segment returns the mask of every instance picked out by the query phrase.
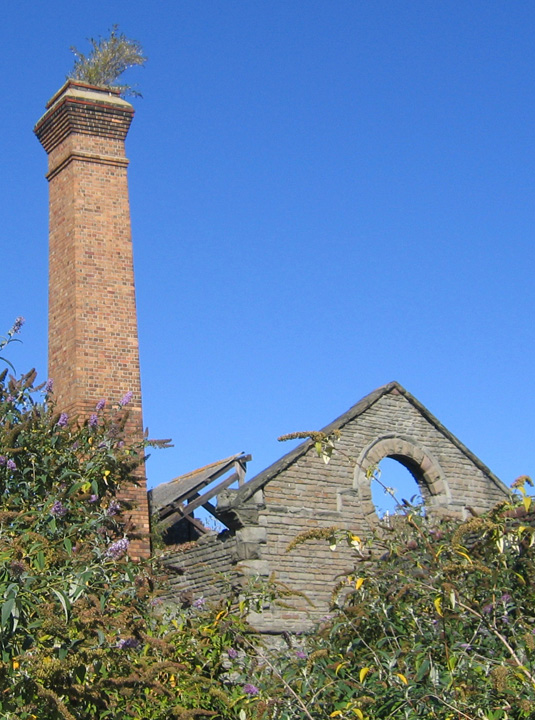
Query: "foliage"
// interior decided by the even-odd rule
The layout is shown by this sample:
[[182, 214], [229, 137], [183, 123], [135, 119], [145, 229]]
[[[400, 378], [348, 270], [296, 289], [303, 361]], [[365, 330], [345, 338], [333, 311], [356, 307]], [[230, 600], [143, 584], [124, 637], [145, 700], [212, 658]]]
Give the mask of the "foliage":
[[[0, 374], [0, 717], [10, 720], [92, 720], [117, 717], [150, 720], [203, 717], [231, 720], [406, 719], [520, 720], [531, 717], [535, 698], [535, 514], [526, 488], [528, 477], [517, 480], [512, 497], [487, 514], [464, 520], [428, 517], [407, 506], [365, 540], [351, 533], [327, 529], [295, 539], [294, 546], [314, 536], [325, 538], [335, 551], [337, 543], [346, 542], [354, 549], [356, 569], [341, 579], [333, 594], [333, 610], [312, 633], [286, 639], [286, 646], [275, 651], [263, 646], [245, 621], [250, 610], [258, 611], [273, 587], [230, 591], [214, 605], [192, 597], [185, 607], [167, 607], [160, 597], [165, 583], [155, 562], [134, 562], [129, 556], [129, 542], [135, 535], [125, 497], [134, 470], [143, 457], [144, 443], [132, 444], [124, 435], [129, 393], [111, 410], [102, 400], [88, 419], [70, 418], [54, 409], [51, 380], [35, 389], [35, 371], [16, 379]], [[21, 327], [19, 321], [0, 344], [1, 351]], [[330, 437], [316, 437], [314, 443], [325, 444]]]
[[147, 59], [139, 42], [128, 38], [118, 31], [118, 25], [113, 25], [109, 37], [96, 40], [90, 37], [91, 51], [87, 56], [80, 52], [73, 46], [71, 50], [75, 56], [74, 66], [68, 77], [75, 80], [102, 87], [109, 87], [119, 90], [122, 95], [130, 95], [139, 96], [140, 94], [132, 86], [117, 83], [118, 78], [128, 69], [135, 66], [144, 66]]
[[[336, 601], [331, 618], [326, 619], [313, 634], [294, 643], [294, 653], [280, 653], [258, 680], [259, 696], [285, 698], [276, 717], [281, 720], [328, 717], [367, 720], [434, 718], [448, 720], [455, 718], [494, 720], [532, 718], [535, 701], [535, 514], [525, 488], [529, 478], [518, 479], [513, 497], [483, 516], [475, 516], [463, 522], [452, 519], [433, 520], [410, 508], [380, 527], [366, 542], [352, 533], [336, 533], [353, 547], [357, 561], [355, 571], [342, 579], [335, 592]], [[331, 529], [328, 540], [333, 546], [337, 541]], [[294, 702], [297, 694], [302, 705]]]
[[17, 380], [0, 374], [0, 717], [21, 720], [83, 720], [112, 717], [154, 720], [203, 716], [234, 717], [250, 698], [241, 686], [228, 682], [226, 663], [229, 648], [240, 648], [248, 631], [245, 619], [249, 605], [228, 595], [217, 607], [206, 607], [200, 598], [190, 607], [168, 612], [158, 596], [162, 581], [148, 562], [135, 562], [128, 556], [129, 542], [135, 535], [124, 494], [132, 480], [131, 473], [143, 457], [143, 446], [129, 443], [123, 432], [127, 414], [128, 392], [115, 409], [107, 410], [102, 400], [88, 419], [72, 419], [54, 410], [51, 381], [34, 389], [34, 370]]
[[[20, 340], [15, 337], [20, 331], [25, 321], [24, 318], [19, 316], [15, 320], [12, 326], [6, 335], [6, 336], [0, 338], [0, 353], [8, 344], [15, 342], [20, 342]], [[0, 356], [0, 360], [14, 370], [13, 366], [9, 360], [2, 356]]]

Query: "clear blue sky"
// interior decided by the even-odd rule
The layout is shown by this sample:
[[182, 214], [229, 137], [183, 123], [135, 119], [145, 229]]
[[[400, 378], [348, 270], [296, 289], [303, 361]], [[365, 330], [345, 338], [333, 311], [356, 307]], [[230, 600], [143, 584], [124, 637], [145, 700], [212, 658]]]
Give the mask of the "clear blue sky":
[[7, 329], [17, 314], [27, 318], [20, 345], [10, 355], [20, 372], [34, 364], [46, 379], [47, 271], [47, 212], [46, 156], [31, 130], [72, 65], [71, 44], [87, 51], [86, 37], [104, 34], [114, 23], [143, 44], [150, 62], [130, 75], [143, 92], [127, 142], [136, 272], [145, 420], [153, 437], [173, 437], [175, 449], [154, 454], [147, 469], [151, 485], [242, 450], [254, 454], [250, 477], [291, 448], [276, 443], [280, 433], [323, 427], [374, 388], [396, 378], [507, 483], [522, 473], [534, 473], [535, 229], [535, 5], [532, 1], [232, 0], [115, 1], [84, 3], [53, 0], [5, 4], [1, 29], [2, 105], [2, 326]]

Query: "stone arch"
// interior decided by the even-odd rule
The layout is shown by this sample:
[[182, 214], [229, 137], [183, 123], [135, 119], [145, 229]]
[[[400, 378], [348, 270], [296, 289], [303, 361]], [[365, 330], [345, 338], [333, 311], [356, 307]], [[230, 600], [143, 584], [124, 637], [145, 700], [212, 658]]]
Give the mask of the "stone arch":
[[394, 459], [404, 465], [414, 478], [419, 487], [426, 510], [431, 513], [451, 504], [451, 495], [445, 475], [438, 461], [433, 456], [430, 451], [412, 438], [400, 434], [391, 433], [378, 436], [362, 450], [358, 458], [354, 476], [354, 489], [358, 493], [364, 517], [376, 514], [375, 506], [373, 502], [370, 481], [366, 476], [367, 470], [387, 457]]

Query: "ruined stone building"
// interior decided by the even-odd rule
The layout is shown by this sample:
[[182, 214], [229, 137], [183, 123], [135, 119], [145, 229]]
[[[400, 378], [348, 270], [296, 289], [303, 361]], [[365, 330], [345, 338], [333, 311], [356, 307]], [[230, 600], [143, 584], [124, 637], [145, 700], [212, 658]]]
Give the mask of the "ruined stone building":
[[[468, 506], [477, 511], [488, 509], [508, 493], [501, 481], [405, 389], [395, 381], [372, 392], [325, 428], [325, 433], [339, 432], [339, 442], [328, 465], [316, 453], [313, 442], [307, 440], [251, 480], [246, 478], [247, 455], [237, 454], [150, 490], [150, 506], [166, 544], [164, 558], [172, 573], [172, 600], [186, 591], [205, 598], [218, 597], [226, 583], [250, 576], [271, 576], [308, 597], [294, 597], [287, 608], [269, 607], [253, 621], [261, 631], [301, 630], [327, 611], [333, 578], [351, 567], [348, 554], [331, 552], [326, 543], [312, 541], [287, 554], [288, 543], [305, 530], [335, 527], [347, 528], [364, 537], [377, 521], [367, 469], [388, 456], [401, 462], [415, 478], [429, 514], [453, 513], [462, 516]], [[50, 218], [49, 375], [54, 378], [59, 409], [88, 415], [101, 398], [119, 398], [127, 391], [133, 391], [132, 435], [140, 435], [142, 428], [139, 358], [124, 142], [133, 116], [133, 107], [113, 91], [69, 80], [52, 98], [34, 130], [49, 156]], [[149, 515], [144, 474], [135, 493], [135, 520], [140, 530], [148, 531]], [[194, 514], [202, 506], [227, 528], [221, 532], [209, 532]], [[138, 544], [137, 553], [148, 554], [148, 542]]]
[[[341, 546], [333, 553], [324, 539], [309, 541], [287, 553], [288, 545], [300, 534], [313, 529], [332, 528], [349, 529], [365, 539], [379, 521], [372, 498], [368, 469], [387, 457], [393, 458], [405, 466], [415, 478], [428, 514], [465, 516], [468, 508], [473, 512], [489, 509], [508, 493], [500, 480], [417, 400], [398, 383], [392, 382], [371, 393], [322, 430], [328, 435], [338, 430], [339, 438], [330, 462], [326, 464], [316, 451], [313, 440], [307, 440], [248, 482], [232, 475], [202, 494], [212, 476], [233, 464], [243, 465], [247, 458], [236, 456], [148, 491], [152, 504], [168, 533], [176, 522], [175, 535], [169, 534], [169, 542], [179, 542], [165, 551], [166, 562], [174, 571], [174, 597], [187, 589], [196, 596], [216, 598], [229, 581], [250, 576], [272, 577], [289, 588], [307, 594], [284, 600], [289, 607], [273, 606], [254, 618], [255, 627], [265, 632], [286, 630], [301, 631], [327, 612], [336, 575], [352, 569], [352, 553]], [[186, 522], [190, 502], [194, 509], [203, 504], [228, 527], [223, 533], [202, 533], [194, 543], [179, 537], [178, 528]], [[238, 488], [227, 486], [237, 482]]]

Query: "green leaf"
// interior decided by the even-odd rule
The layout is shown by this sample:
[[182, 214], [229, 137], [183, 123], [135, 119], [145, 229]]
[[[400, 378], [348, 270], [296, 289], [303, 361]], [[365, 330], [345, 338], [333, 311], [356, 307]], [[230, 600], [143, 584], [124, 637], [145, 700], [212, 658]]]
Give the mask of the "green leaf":
[[19, 603], [16, 600], [15, 603], [11, 613], [13, 618], [13, 626], [12, 631], [15, 632], [19, 623], [20, 613]]
[[428, 659], [426, 658], [421, 664], [418, 669], [415, 680], [416, 682], [420, 682], [425, 676], [428, 672], [430, 667], [430, 663]]
[[60, 602], [64, 611], [67, 622], [69, 619], [69, 612], [71, 608], [71, 604], [65, 594], [61, 591], [53, 588], [52, 591], [57, 597]]
[[[74, 483], [69, 490], [67, 494], [67, 496], [71, 496], [76, 493], [82, 488], [85, 483], [85, 480], [81, 480], [81, 481]], [[74, 473], [70, 472], [67, 474], [71, 475], [75, 475], [79, 478], [79, 473]]]
[[15, 602], [15, 597], [10, 597], [7, 601], [3, 603], [1, 613], [1, 626], [3, 630], [6, 626], [8, 621], [11, 616]]

